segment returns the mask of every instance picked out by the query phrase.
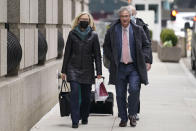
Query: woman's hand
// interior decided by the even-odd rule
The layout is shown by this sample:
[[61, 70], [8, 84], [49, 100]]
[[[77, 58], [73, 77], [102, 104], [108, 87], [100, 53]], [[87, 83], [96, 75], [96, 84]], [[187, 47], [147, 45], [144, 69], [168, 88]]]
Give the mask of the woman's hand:
[[66, 74], [61, 73], [63, 74], [61, 76], [62, 80], [65, 80], [66, 78]]
[[97, 78], [100, 79], [103, 77], [101, 75], [97, 75]]

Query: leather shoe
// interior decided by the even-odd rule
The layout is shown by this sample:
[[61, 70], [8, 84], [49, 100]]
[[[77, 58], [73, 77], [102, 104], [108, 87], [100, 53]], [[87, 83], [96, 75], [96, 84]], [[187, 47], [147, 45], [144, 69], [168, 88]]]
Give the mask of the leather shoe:
[[88, 125], [88, 121], [89, 120], [86, 119], [82, 120], [82, 124], [86, 125], [87, 123]]
[[119, 123], [119, 127], [126, 127], [127, 126], [127, 122], [120, 121], [122, 122]]
[[72, 126], [72, 128], [78, 128], [78, 123], [73, 123]]
[[132, 127], [135, 127], [137, 124], [135, 116], [129, 116], [130, 124]]

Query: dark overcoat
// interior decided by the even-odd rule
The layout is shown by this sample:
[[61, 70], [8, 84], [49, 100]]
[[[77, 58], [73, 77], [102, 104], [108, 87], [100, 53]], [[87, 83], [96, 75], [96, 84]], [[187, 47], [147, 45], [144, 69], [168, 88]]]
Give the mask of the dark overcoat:
[[[149, 50], [150, 52], [150, 44], [144, 31], [141, 26], [139, 26], [134, 23], [130, 21], [130, 23], [132, 27], [134, 39], [134, 46], [130, 46], [132, 47], [134, 47], [134, 57], [135, 55], [134, 64], [139, 74], [141, 82], [142, 83], [146, 85], [148, 84], [148, 78], [147, 74], [146, 63], [150, 63]], [[120, 30], [116, 30], [116, 27], [120, 25], [120, 20], [119, 20], [114, 23], [111, 26], [108, 30], [106, 34], [103, 46], [104, 54], [110, 62], [109, 72], [110, 72], [109, 80], [109, 84], [116, 84], [116, 80], [118, 76], [118, 67], [120, 62], [119, 53], [119, 39], [118, 35]], [[133, 48], [131, 49], [133, 53]]]
[[71, 30], [68, 36], [68, 38], [66, 44], [64, 58], [63, 62], [62, 71], [61, 72], [67, 75], [67, 80], [68, 82], [73, 81], [85, 84], [91, 84], [95, 83], [95, 78], [94, 61], [95, 63], [97, 75], [102, 75], [102, 64], [101, 59], [100, 46], [97, 33], [94, 31], [90, 31], [87, 36], [84, 40], [81, 40], [80, 38], [75, 31], [76, 30]]
[[[145, 23], [144, 22], [141, 18], [136, 18], [136, 24], [142, 27], [150, 43], [150, 47], [151, 47], [152, 43], [150, 35], [150, 31], [147, 24]], [[153, 62], [152, 48], [150, 48], [150, 52], [149, 51], [150, 55], [149, 53], [150, 59], [150, 64], [154, 63]]]

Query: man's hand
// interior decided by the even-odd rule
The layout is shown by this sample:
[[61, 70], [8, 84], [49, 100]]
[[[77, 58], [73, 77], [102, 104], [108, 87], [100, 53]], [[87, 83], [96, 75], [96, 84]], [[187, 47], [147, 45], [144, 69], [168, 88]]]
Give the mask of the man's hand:
[[147, 63], [146, 64], [147, 71], [149, 71], [151, 68], [151, 64]]

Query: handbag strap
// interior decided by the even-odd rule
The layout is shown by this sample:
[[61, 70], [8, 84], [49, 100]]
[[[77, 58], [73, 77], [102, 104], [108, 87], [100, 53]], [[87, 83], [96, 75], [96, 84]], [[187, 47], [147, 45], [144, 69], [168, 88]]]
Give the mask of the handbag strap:
[[63, 86], [66, 92], [66, 90], [69, 91], [70, 91], [68, 86], [66, 80], [62, 80], [61, 89], [60, 93], [61, 91], [62, 93]]

